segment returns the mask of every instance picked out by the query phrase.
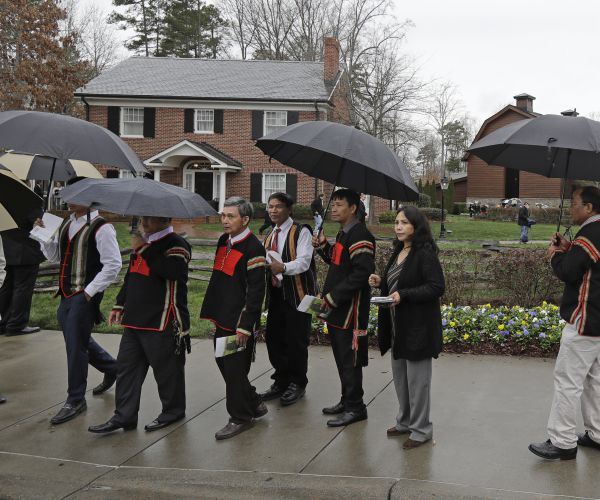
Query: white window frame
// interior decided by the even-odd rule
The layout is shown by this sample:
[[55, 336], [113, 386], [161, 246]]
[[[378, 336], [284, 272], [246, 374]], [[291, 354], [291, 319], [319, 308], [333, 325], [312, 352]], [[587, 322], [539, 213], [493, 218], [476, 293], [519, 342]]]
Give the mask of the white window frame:
[[[287, 126], [287, 111], [264, 111], [263, 128], [263, 136]], [[271, 123], [270, 125], [268, 122], [269, 120], [277, 122], [275, 124]]]
[[[269, 196], [275, 192], [286, 192], [286, 173], [269, 173], [263, 173], [262, 180], [262, 203], [268, 203]], [[267, 189], [267, 178], [271, 178], [274, 177], [279, 177], [277, 186], [281, 186], [281, 177], [283, 180], [283, 187], [273, 187], [274, 183], [270, 181], [269, 186]]]
[[[214, 109], [199, 108], [194, 110], [194, 134], [214, 134]], [[199, 118], [197, 117], [205, 112], [213, 116], [212, 117], [211, 120], [206, 120], [208, 119], [200, 120], [204, 123], [211, 123], [210, 130], [202, 130], [198, 129], [198, 124]]]
[[[128, 138], [143, 138], [144, 114], [144, 107], [121, 107], [120, 112], [120, 136]], [[141, 123], [142, 128], [141, 130], [141, 134], [125, 134], [125, 123]], [[141, 112], [141, 120], [131, 121], [126, 122], [124, 118], [125, 118], [126, 110], [135, 110]]]
[[119, 169], [119, 178], [122, 179], [131, 179], [136, 177], [136, 174], [135, 174], [129, 170], [125, 169]]

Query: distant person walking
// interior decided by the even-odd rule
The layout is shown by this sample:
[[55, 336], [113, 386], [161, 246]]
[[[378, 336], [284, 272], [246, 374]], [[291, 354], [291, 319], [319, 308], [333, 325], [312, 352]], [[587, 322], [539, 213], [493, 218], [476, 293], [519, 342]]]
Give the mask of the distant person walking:
[[403, 445], [403, 449], [417, 448], [433, 438], [433, 428], [430, 418], [430, 402], [432, 371], [432, 358], [437, 358], [442, 349], [442, 327], [440, 299], [445, 289], [443, 272], [437, 255], [438, 251], [427, 219], [416, 207], [407, 206], [398, 211], [395, 221], [395, 231], [397, 239], [393, 252], [382, 277], [372, 274], [369, 278], [369, 285], [381, 288], [382, 295], [393, 299], [393, 305], [389, 308], [380, 307], [378, 318], [378, 341], [382, 355], [392, 349], [391, 363], [394, 383], [399, 404], [399, 409], [395, 425], [387, 430], [387, 435], [391, 437], [407, 434], [408, 438]]
[[528, 234], [530, 225], [529, 218], [529, 205], [527, 201], [519, 208], [518, 215], [518, 224], [521, 228], [520, 243], [528, 243]]
[[314, 219], [315, 229], [320, 228], [323, 221], [324, 209], [323, 203], [324, 195], [322, 192], [318, 197], [313, 200], [310, 206], [312, 214]]
[[[558, 232], [547, 250], [554, 273], [565, 285], [560, 307], [560, 315], [566, 322], [562, 332], [561, 343], [554, 370], [554, 395], [547, 427], [549, 439], [545, 442], [529, 444], [529, 451], [543, 458], [567, 460], [576, 458], [578, 445], [600, 450], [600, 189], [591, 185], [574, 190], [570, 211], [573, 224], [580, 225], [580, 229], [571, 243]], [[576, 435], [577, 413], [580, 402], [585, 432]]]

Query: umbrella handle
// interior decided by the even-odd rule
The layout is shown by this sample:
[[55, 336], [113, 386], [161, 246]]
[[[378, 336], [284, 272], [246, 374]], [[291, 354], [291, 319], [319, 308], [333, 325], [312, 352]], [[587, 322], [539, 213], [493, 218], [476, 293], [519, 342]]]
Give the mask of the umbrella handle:
[[52, 185], [53, 178], [55, 170], [56, 158], [53, 158], [53, 160], [51, 172], [50, 177], [48, 183], [47, 197], [46, 204], [46, 211], [48, 211], [50, 207], [50, 196]]
[[561, 194], [560, 208], [559, 212], [559, 216], [557, 226], [557, 232], [560, 232], [560, 228], [561, 224], [564, 205], [564, 201], [567, 181], [568, 177], [568, 172], [572, 150], [568, 148], [567, 155], [567, 159], [566, 166]]

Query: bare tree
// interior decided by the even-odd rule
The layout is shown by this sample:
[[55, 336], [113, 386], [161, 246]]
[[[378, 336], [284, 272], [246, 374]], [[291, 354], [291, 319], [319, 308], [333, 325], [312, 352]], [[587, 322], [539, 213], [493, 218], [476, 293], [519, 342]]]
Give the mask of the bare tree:
[[119, 58], [120, 43], [117, 39], [115, 28], [108, 21], [108, 13], [100, 8], [97, 4], [92, 4], [85, 9], [81, 15], [81, 29], [79, 43], [82, 57], [90, 63], [92, 71], [92, 78], [98, 75], [103, 71], [117, 62]]
[[277, 60], [290, 59], [286, 51], [289, 41], [289, 35], [295, 20], [291, 2], [288, 0], [250, 0], [250, 22], [255, 26], [254, 57], [258, 59], [273, 59]]
[[256, 26], [251, 22], [250, 13], [252, 6], [248, 0], [221, 0], [220, 4], [223, 14], [228, 20], [229, 29], [232, 40], [238, 45], [243, 60], [247, 59], [256, 35]]
[[293, 0], [294, 17], [295, 21], [290, 32], [288, 44], [288, 52], [291, 59], [298, 60], [305, 60], [314, 61], [321, 60], [323, 51], [323, 38], [330, 29], [329, 20], [332, 14], [332, 4], [324, 0]]
[[452, 83], [447, 81], [438, 84], [434, 89], [431, 99], [431, 103], [427, 112], [428, 115], [432, 121], [432, 125], [439, 138], [440, 144], [440, 154], [439, 177], [443, 177], [446, 162], [447, 130], [447, 125], [456, 118], [458, 113], [462, 108], [462, 104], [457, 95], [457, 91], [456, 86]]

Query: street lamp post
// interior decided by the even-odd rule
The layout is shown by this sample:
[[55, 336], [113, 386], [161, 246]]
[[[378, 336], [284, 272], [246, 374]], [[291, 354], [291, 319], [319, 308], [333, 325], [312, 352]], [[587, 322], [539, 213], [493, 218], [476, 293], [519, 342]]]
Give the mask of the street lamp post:
[[448, 178], [444, 175], [440, 181], [441, 193], [441, 223], [439, 239], [444, 239], [446, 236], [446, 231], [444, 223], [444, 193], [447, 188], [448, 190], [449, 182]]

